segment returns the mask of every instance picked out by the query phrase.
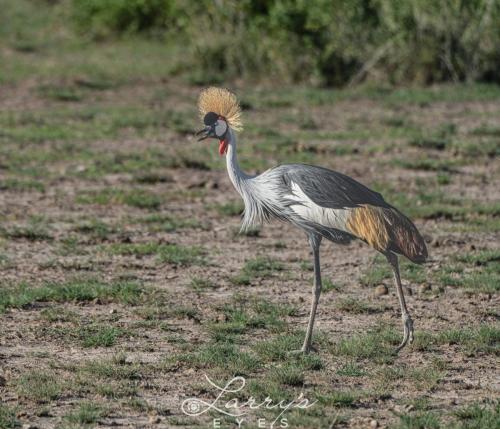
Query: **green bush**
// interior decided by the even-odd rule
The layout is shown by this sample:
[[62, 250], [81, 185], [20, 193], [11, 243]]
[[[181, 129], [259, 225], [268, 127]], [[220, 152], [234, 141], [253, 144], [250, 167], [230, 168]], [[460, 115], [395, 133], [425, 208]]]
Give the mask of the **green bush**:
[[202, 84], [234, 78], [257, 79], [276, 79], [287, 82], [301, 82], [332, 86], [359, 82], [366, 79], [393, 84], [412, 82], [425, 84], [450, 80], [459, 81], [500, 81], [500, 2], [488, 0], [289, 0], [258, 1], [254, 0], [201, 0], [197, 2], [181, 0], [73, 0], [74, 17], [79, 27], [95, 37], [106, 37], [127, 33], [139, 33], [160, 34], [171, 42], [186, 46], [183, 60], [193, 82]]
[[99, 39], [108, 37], [112, 35], [158, 30], [162, 31], [168, 29], [176, 23], [173, 18], [175, 9], [175, 0], [73, 0], [72, 8], [74, 20], [79, 29], [89, 34], [92, 38]]

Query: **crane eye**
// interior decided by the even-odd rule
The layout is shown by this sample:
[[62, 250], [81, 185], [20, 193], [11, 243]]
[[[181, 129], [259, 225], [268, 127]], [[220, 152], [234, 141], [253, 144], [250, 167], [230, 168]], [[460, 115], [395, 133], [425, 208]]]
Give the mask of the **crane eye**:
[[226, 122], [223, 120], [217, 120], [217, 122], [215, 124], [215, 134], [217, 137], [218, 138], [222, 139], [224, 138], [228, 128]]

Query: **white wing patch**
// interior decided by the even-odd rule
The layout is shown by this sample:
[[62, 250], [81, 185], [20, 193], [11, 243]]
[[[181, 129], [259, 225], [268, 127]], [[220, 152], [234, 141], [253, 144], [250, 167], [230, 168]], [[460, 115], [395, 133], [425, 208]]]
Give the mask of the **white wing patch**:
[[328, 227], [334, 228], [343, 231], [350, 232], [346, 230], [346, 224], [350, 209], [334, 209], [321, 207], [312, 201], [302, 190], [299, 185], [294, 182], [291, 182], [292, 193], [289, 198], [298, 202], [290, 207], [295, 214], [308, 221]]

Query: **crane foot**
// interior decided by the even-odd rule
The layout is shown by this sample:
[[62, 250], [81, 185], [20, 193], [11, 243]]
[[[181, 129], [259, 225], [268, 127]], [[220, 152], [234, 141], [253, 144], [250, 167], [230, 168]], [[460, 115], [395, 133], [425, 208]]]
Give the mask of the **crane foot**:
[[291, 356], [297, 356], [304, 355], [308, 353], [309, 352], [303, 349], [298, 349], [296, 350], [292, 350], [288, 352], [288, 355]]
[[407, 313], [403, 313], [402, 317], [403, 321], [404, 332], [403, 339], [400, 345], [397, 347], [396, 352], [397, 353], [406, 346], [407, 343], [411, 344], [414, 340], [414, 333], [413, 322], [409, 314]]
[[288, 354], [292, 356], [303, 355], [309, 354], [311, 352], [317, 352], [317, 349], [313, 346], [312, 345], [308, 347], [304, 347], [304, 345], [301, 349], [289, 351]]

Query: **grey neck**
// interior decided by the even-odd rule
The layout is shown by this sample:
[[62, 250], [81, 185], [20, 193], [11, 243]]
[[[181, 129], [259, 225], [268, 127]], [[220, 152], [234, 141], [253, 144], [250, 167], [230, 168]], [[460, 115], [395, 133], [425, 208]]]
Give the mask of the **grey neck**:
[[241, 170], [237, 159], [236, 146], [236, 138], [233, 131], [229, 127], [228, 134], [228, 148], [227, 152], [226, 157], [227, 170], [230, 178], [234, 186], [241, 195], [242, 193], [242, 188], [247, 180], [251, 179], [253, 176], [248, 175]]

